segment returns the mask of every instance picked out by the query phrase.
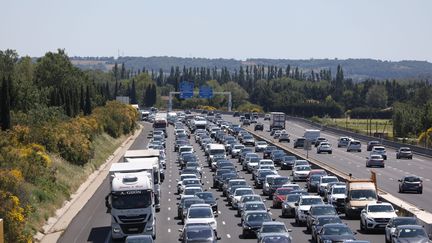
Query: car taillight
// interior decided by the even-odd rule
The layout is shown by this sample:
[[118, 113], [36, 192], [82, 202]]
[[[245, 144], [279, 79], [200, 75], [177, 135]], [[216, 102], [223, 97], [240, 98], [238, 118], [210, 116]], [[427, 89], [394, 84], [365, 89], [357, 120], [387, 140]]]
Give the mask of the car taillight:
[[284, 200], [284, 196], [279, 196], [277, 197], [278, 201], [282, 201], [281, 202]]

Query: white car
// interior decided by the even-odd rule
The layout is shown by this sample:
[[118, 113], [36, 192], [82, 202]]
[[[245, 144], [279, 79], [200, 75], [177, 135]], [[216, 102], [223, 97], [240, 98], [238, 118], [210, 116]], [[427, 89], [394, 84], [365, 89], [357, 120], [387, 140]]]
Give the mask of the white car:
[[384, 230], [391, 218], [397, 217], [397, 212], [390, 203], [378, 202], [370, 203], [361, 211], [360, 218], [360, 226], [361, 230], [370, 231], [368, 230], [379, 229]]
[[185, 219], [185, 225], [191, 224], [194, 223], [200, 223], [209, 224], [216, 233], [217, 231], [217, 222], [211, 206], [207, 204], [194, 204], [192, 205], [191, 205], [188, 211], [187, 215]]
[[327, 200], [328, 204], [331, 204], [337, 208], [343, 204], [345, 203], [346, 193], [346, 185], [333, 185], [327, 195]]
[[338, 148], [341, 147], [347, 147], [348, 143], [352, 140], [353, 140], [352, 138], [348, 137], [340, 137], [338, 140]]
[[298, 166], [294, 166], [292, 170], [293, 181], [297, 181], [306, 180], [311, 170], [311, 167], [308, 165], [300, 165]]
[[241, 149], [245, 148], [245, 146], [241, 144], [236, 144], [236, 146], [235, 144], [231, 150], [231, 158], [236, 158], [239, 154], [241, 150]]
[[318, 145], [317, 149], [317, 153], [319, 153], [317, 154], [324, 153], [332, 154], [332, 147], [330, 143], [326, 142], [322, 142]]
[[296, 206], [295, 213], [295, 221], [297, 225], [300, 225], [306, 223], [309, 210], [312, 205], [325, 204], [320, 196], [306, 195], [302, 195], [299, 200], [295, 205]]
[[385, 161], [387, 158], [386, 150], [385, 147], [381, 146], [374, 146], [371, 151], [370, 154], [370, 155], [374, 155], [377, 154], [382, 156]]
[[318, 184], [317, 187], [318, 191], [317, 189], [319, 195], [323, 196], [325, 190], [328, 183], [333, 182], [337, 182], [339, 181], [337, 177], [335, 176], [322, 176], [320, 179]]
[[200, 187], [186, 187], [180, 197], [180, 201], [182, 198], [193, 197], [195, 196], [195, 193], [199, 192], [203, 192], [203, 189]]
[[254, 194], [254, 191], [250, 188], [239, 188], [235, 190], [232, 196], [231, 203], [233, 208], [236, 209], [238, 208], [238, 203], [239, 203], [242, 196], [247, 195]]
[[257, 141], [255, 144], [255, 152], [260, 152], [264, 151], [264, 149], [268, 146], [267, 142], [263, 141]]
[[180, 174], [180, 179], [177, 179], [177, 188], [179, 195], [180, 193], [180, 188], [182, 184], [183, 180], [188, 179], [198, 179], [196, 174], [182, 174], [181, 176]]
[[353, 140], [349, 141], [349, 142], [347, 146], [347, 152], [355, 151], [360, 152], [361, 152], [361, 142], [357, 140]]

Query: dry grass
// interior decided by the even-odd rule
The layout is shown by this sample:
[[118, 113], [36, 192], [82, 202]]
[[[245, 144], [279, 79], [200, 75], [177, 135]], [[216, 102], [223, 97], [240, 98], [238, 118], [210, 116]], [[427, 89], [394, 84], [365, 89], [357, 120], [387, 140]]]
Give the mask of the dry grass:
[[70, 195], [76, 191], [79, 187], [88, 177], [92, 173], [116, 150], [127, 137], [125, 136], [115, 139], [106, 134], [104, 134], [97, 137], [93, 143], [94, 149], [94, 158], [84, 166], [74, 165], [55, 155], [51, 155], [52, 160], [57, 172], [56, 181], [56, 187], [55, 193], [48, 194], [50, 193], [40, 188], [30, 188], [34, 192], [32, 201], [38, 201], [37, 198], [50, 198], [42, 203], [35, 205], [36, 209], [30, 216], [28, 220], [28, 228], [34, 231], [40, 231], [41, 227], [49, 217], [54, 216], [56, 210], [63, 206], [64, 202], [70, 199]]
[[349, 129], [363, 134], [367, 134], [369, 129], [369, 133], [370, 132], [375, 133], [375, 132], [382, 133], [382, 132], [387, 133], [388, 137], [391, 138], [393, 137], [393, 127], [392, 120], [382, 119], [372, 119], [371, 122], [372, 126], [369, 128], [368, 119], [348, 119], [342, 118], [336, 119], [324, 118], [320, 120], [323, 123], [329, 125], [337, 126], [345, 129]]

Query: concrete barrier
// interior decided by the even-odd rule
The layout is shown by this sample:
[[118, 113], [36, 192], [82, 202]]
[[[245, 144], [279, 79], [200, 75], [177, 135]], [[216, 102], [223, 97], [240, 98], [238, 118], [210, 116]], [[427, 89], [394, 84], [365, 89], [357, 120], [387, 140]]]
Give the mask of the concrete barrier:
[[[411, 204], [402, 200], [383, 190], [378, 187], [378, 196], [380, 200], [388, 202], [392, 204], [397, 209], [398, 209], [401, 215], [410, 216], [414, 216], [418, 219], [419, 223], [423, 225], [428, 234], [432, 234], [432, 213], [422, 210]], [[347, 172], [342, 171], [337, 168], [322, 162], [313, 158], [305, 158], [305, 156], [299, 153], [294, 149], [287, 146], [272, 139], [267, 138], [261, 135], [256, 133], [250, 129], [246, 128], [254, 137], [264, 141], [277, 147], [283, 150], [289, 154], [294, 155], [298, 158], [304, 159], [309, 161], [315, 167], [319, 168], [324, 169], [335, 176], [342, 180], [346, 181], [351, 177]]]
[[3, 219], [0, 219], [0, 243], [4, 243], [4, 230], [3, 223]]

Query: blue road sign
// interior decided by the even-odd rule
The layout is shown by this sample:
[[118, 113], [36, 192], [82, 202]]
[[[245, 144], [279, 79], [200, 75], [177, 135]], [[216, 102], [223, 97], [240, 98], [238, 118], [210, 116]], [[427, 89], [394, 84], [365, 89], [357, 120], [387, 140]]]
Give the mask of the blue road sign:
[[213, 92], [212, 87], [208, 86], [201, 86], [199, 92], [199, 96], [202, 98], [212, 98], [213, 94]]
[[191, 98], [193, 97], [194, 83], [192, 82], [182, 81], [180, 84], [180, 98], [184, 99], [187, 98]]

